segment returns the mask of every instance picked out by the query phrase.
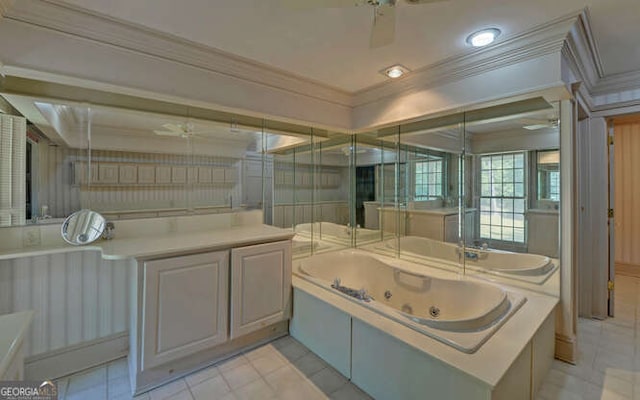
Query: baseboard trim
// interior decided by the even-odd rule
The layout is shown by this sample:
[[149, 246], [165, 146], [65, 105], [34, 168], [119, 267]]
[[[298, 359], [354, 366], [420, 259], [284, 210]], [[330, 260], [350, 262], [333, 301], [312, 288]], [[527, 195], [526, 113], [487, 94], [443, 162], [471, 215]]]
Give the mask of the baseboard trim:
[[572, 364], [576, 364], [577, 360], [577, 342], [575, 337], [570, 337], [556, 333], [555, 338], [555, 357], [561, 360]]
[[129, 332], [123, 332], [94, 340], [67, 347], [57, 350], [28, 357], [25, 360], [25, 379], [30, 380], [50, 380], [73, 374], [86, 369], [126, 356], [128, 352], [128, 348]]

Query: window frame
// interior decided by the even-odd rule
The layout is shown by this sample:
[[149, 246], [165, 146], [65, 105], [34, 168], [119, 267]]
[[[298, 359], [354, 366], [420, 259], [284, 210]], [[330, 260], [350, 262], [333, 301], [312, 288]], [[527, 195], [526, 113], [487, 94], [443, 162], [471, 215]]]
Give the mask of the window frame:
[[[509, 151], [508, 152], [490, 153], [478, 155], [477, 159], [478, 165], [477, 171], [478, 186], [478, 227], [477, 236], [480, 240], [490, 243], [495, 243], [500, 248], [509, 248], [515, 250], [526, 248], [527, 244], [526, 219], [529, 192], [527, 171], [529, 166], [528, 151]], [[513, 166], [509, 168], [502, 167], [503, 158], [510, 155], [519, 155], [522, 159], [522, 166], [515, 168], [516, 162], [513, 158]], [[483, 169], [483, 159], [490, 158], [492, 163], [495, 156], [501, 156], [500, 168], [493, 169], [493, 164], [490, 169]], [[504, 184], [509, 184], [513, 186], [513, 195], [509, 196], [504, 194]], [[500, 238], [492, 238], [492, 231], [493, 227], [500, 227]], [[503, 174], [505, 170], [512, 170], [511, 180], [505, 181]], [[511, 214], [511, 225], [504, 225], [503, 216]], [[494, 182], [493, 171], [500, 171], [500, 182]], [[493, 194], [493, 185], [500, 185], [501, 195]], [[483, 209], [483, 202], [487, 198], [491, 203], [489, 210]], [[505, 239], [504, 228], [511, 229], [511, 239]], [[503, 207], [503, 200], [512, 201], [510, 210]], [[491, 180], [483, 183], [483, 172], [488, 172]], [[490, 195], [485, 195], [483, 191], [487, 182], [490, 186]], [[499, 214], [500, 223], [492, 224], [495, 213]], [[483, 223], [484, 212], [489, 214], [489, 223]], [[488, 236], [483, 236], [483, 226], [488, 226], [489, 232]], [[521, 230], [522, 240], [516, 239], [516, 230]], [[493, 200], [498, 200], [501, 205], [494, 210]], [[517, 195], [516, 184], [522, 189], [522, 195]], [[522, 222], [521, 226], [517, 226], [516, 218], [517, 214]], [[522, 180], [516, 178], [516, 171], [521, 171]], [[522, 211], [517, 211], [516, 201], [520, 202]]]
[[[444, 156], [432, 154], [426, 154], [419, 158], [416, 158], [411, 161], [412, 169], [411, 179], [412, 197], [414, 201], [427, 201], [441, 199], [445, 198], [446, 174], [447, 164]], [[439, 170], [431, 171], [424, 171], [418, 172], [418, 165], [439, 165]], [[437, 178], [435, 183], [429, 183], [429, 176], [434, 176]], [[428, 194], [418, 194], [419, 185], [423, 190], [420, 192], [424, 193], [424, 188]], [[431, 195], [431, 188], [437, 188], [435, 193]], [[421, 175], [420, 183], [417, 175]]]

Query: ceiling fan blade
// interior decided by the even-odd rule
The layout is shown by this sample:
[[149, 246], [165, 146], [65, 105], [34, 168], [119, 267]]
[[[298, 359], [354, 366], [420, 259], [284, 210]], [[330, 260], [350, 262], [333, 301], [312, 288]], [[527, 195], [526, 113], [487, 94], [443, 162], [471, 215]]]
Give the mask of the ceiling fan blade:
[[395, 22], [396, 18], [395, 7], [389, 3], [375, 8], [374, 13], [374, 21], [371, 33], [370, 42], [370, 47], [373, 48], [381, 47], [393, 43], [395, 36]]
[[170, 136], [179, 137], [183, 135], [184, 133], [181, 131], [177, 132], [173, 131], [167, 131], [153, 130], [153, 131], [156, 135], [163, 136]]
[[181, 125], [169, 123], [166, 123], [161, 126], [169, 131], [183, 133], [184, 131], [183, 127]]
[[355, 6], [361, 4], [361, 1], [355, 0], [280, 0], [283, 7], [288, 8], [288, 9], [301, 10], [319, 8], [338, 8]]
[[526, 125], [521, 128], [532, 131], [549, 128], [553, 127], [551, 126], [553, 125], [545, 124], [534, 124], [530, 125]]

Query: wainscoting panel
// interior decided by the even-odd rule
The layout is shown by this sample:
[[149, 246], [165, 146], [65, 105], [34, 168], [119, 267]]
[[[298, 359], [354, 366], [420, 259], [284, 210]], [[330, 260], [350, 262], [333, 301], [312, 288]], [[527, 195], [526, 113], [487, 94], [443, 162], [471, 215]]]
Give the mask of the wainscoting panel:
[[25, 356], [31, 356], [40, 354], [123, 332], [128, 331], [128, 275], [129, 261], [104, 261], [98, 252], [78, 251], [0, 261], [0, 313], [8, 313], [26, 310], [35, 310], [36, 314], [25, 344]]

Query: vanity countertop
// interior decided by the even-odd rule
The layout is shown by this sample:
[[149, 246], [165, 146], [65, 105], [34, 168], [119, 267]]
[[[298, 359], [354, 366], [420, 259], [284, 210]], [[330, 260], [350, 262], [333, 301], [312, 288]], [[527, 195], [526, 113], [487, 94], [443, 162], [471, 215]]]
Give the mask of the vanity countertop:
[[4, 375], [19, 349], [26, 334], [34, 314], [34, 311], [24, 311], [10, 314], [0, 315], [0, 378]]
[[525, 212], [528, 214], [540, 214], [557, 215], [559, 214], [559, 210], [555, 209], [529, 209]]
[[183, 253], [203, 250], [227, 248], [264, 242], [291, 239], [294, 233], [290, 230], [260, 224], [228, 227], [221, 227], [205, 231], [168, 233], [155, 236], [133, 237], [109, 240], [101, 240], [85, 246], [75, 246], [67, 244], [10, 249], [0, 251], [0, 260], [67, 252], [80, 251], [101, 251], [103, 259], [116, 260], [135, 258], [148, 258], [163, 255]]

